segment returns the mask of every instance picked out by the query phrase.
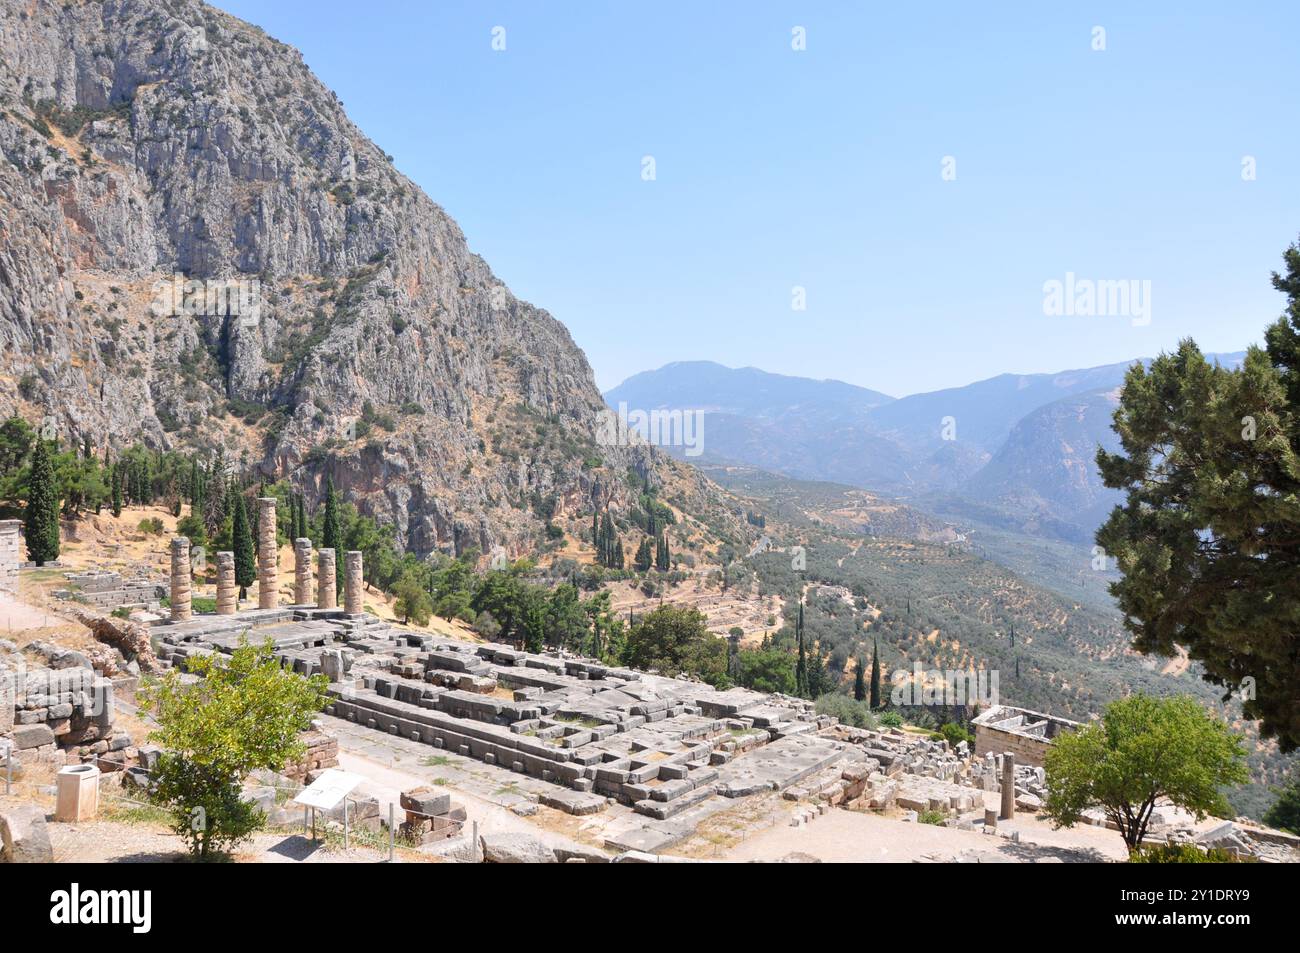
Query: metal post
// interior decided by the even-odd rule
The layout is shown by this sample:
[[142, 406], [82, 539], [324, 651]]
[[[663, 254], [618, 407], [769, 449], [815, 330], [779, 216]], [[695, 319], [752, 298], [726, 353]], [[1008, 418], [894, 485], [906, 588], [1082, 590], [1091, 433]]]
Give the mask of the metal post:
[[479, 862], [479, 824], [477, 820], [473, 820], [472, 833], [473, 839], [471, 847], [471, 861], [475, 863]]
[[343, 801], [344, 814], [343, 818], [344, 824], [344, 843], [345, 851], [349, 849], [349, 824], [348, 799], [345, 797]]
[[390, 801], [388, 805], [389, 829], [389, 851], [388, 862], [392, 863], [394, 858], [395, 836], [393, 803]]
[[303, 812], [303, 824], [304, 836], [309, 831], [309, 808], [304, 805]]

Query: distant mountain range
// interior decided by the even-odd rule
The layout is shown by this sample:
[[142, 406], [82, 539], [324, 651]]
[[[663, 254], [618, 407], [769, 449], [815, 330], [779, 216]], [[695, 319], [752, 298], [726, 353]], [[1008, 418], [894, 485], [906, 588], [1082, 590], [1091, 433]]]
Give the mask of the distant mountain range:
[[[1102, 485], [1094, 461], [1098, 444], [1112, 450], [1119, 444], [1110, 421], [1129, 362], [1045, 374], [1005, 374], [959, 387], [894, 399], [879, 392], [833, 380], [820, 381], [701, 361], [674, 363], [633, 376], [604, 395], [609, 406], [633, 409], [696, 409], [704, 411], [703, 461], [747, 464], [800, 479], [843, 483], [903, 497], [947, 515], [962, 515], [1023, 532], [1086, 544], [1120, 496]], [[1208, 355], [1226, 366], [1238, 366], [1245, 353]]]

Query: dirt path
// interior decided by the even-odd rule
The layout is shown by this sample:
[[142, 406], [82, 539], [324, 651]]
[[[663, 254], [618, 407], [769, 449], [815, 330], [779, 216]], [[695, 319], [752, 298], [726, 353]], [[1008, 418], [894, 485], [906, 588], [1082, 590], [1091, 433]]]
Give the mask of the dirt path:
[[[389, 804], [393, 805], [394, 815], [400, 819], [403, 813], [399, 803], [400, 791], [429, 785], [438, 772], [432, 770], [424, 771], [418, 768], [399, 768], [388, 765], [358, 752], [345, 750], [341, 739], [339, 768], [367, 778], [357, 789], [358, 795], [374, 797], [379, 801], [381, 817], [386, 818]], [[527, 819], [476, 794], [448, 784], [445, 789], [466, 807], [468, 817], [465, 827], [465, 836], [471, 836], [474, 822], [478, 823], [480, 833], [521, 833], [530, 835], [551, 847], [577, 848], [583, 846], [570, 838], [532, 823]]]
[[793, 853], [802, 853], [826, 862], [869, 863], [912, 862], [922, 860], [978, 859], [982, 862], [1090, 862], [1125, 859], [1122, 838], [1115, 832], [1092, 826], [1054, 832], [1036, 818], [1022, 817], [1010, 828], [1021, 831], [1021, 843], [985, 834], [897, 820], [872, 814], [834, 809], [801, 827], [777, 826], [751, 836], [724, 855], [727, 861], [774, 861]]

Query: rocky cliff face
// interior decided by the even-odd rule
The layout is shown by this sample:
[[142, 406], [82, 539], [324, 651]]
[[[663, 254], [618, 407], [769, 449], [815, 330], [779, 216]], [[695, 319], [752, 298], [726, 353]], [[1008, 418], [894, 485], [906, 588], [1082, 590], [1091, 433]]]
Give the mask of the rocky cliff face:
[[592, 439], [602, 402], [585, 358], [560, 322], [510, 293], [468, 247], [460, 228], [361, 133], [294, 50], [244, 22], [193, 0], [0, 0], [0, 409], [49, 418], [63, 436], [118, 447], [140, 439], [155, 447], [224, 445], [236, 460], [317, 491], [327, 472], [370, 512], [395, 522], [404, 543], [419, 551], [475, 545], [525, 551], [540, 526], [526, 501], [553, 496], [562, 514], [626, 496], [626, 470], [685, 473], [650, 449], [596, 447]]

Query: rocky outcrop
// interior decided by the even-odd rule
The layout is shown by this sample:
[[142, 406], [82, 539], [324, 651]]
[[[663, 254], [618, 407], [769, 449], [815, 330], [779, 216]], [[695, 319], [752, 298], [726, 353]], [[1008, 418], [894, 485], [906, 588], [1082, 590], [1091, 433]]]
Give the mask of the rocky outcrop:
[[536, 500], [549, 500], [560, 517], [628, 499], [627, 471], [660, 474], [675, 466], [645, 447], [597, 447], [594, 434], [602, 403], [588, 363], [563, 326], [543, 310], [516, 298], [469, 247], [458, 226], [349, 121], [339, 100], [310, 73], [299, 53], [248, 24], [195, 0], [116, 0], [100, 3], [0, 0], [0, 408], [50, 420], [66, 438], [119, 447], [139, 439], [154, 447], [221, 446], [267, 478], [287, 478], [318, 499], [326, 476], [366, 510], [396, 526], [398, 540], [418, 551], [504, 548], [517, 556], [542, 536]]
[[136, 660], [142, 672], [150, 673], [159, 671], [158, 661], [154, 654], [147, 628], [129, 620], [100, 615], [74, 607], [67, 611], [79, 622], [87, 627], [98, 641], [120, 651], [128, 661]]

